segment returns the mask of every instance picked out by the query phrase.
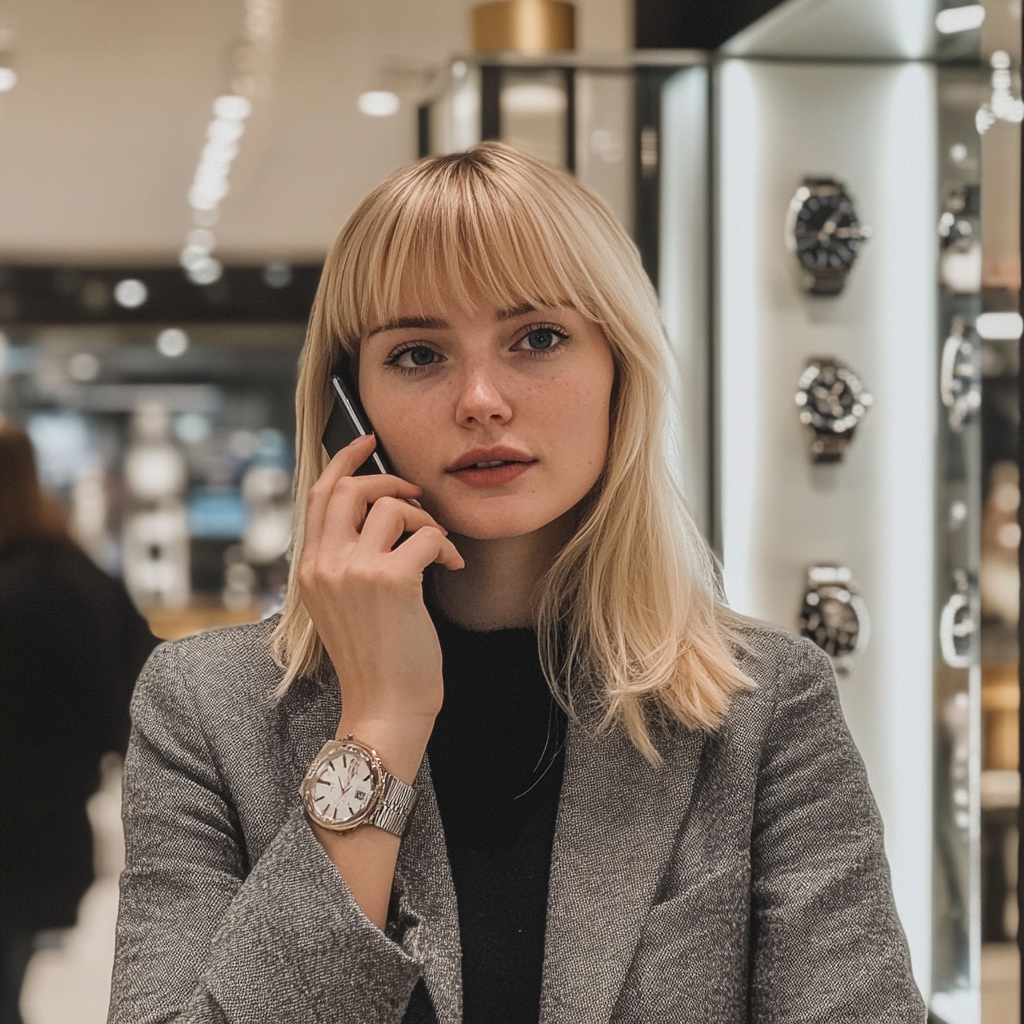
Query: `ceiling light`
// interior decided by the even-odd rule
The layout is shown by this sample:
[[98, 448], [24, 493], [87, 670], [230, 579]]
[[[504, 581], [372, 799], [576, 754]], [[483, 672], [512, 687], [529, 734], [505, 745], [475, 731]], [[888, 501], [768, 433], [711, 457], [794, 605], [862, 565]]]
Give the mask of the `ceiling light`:
[[186, 268], [188, 278], [195, 284], [204, 285], [212, 284], [219, 280], [223, 274], [223, 264], [217, 259], [208, 255], [203, 258], [189, 264]]
[[400, 107], [400, 100], [397, 94], [389, 91], [374, 90], [362, 93], [357, 100], [358, 110], [368, 116], [381, 117], [390, 116], [396, 113]]
[[114, 288], [114, 299], [120, 306], [130, 309], [138, 308], [145, 303], [148, 297], [148, 290], [142, 281], [130, 278], [119, 281]]
[[9, 91], [14, 87], [17, 81], [17, 77], [16, 73], [12, 68], [6, 67], [0, 67], [0, 92]]
[[936, 15], [935, 23], [938, 31], [943, 34], [953, 34], [980, 28], [985, 18], [985, 8], [979, 4], [970, 5], [948, 8], [941, 11]]
[[218, 97], [213, 103], [213, 112], [216, 118], [231, 121], [242, 121], [249, 117], [253, 108], [250, 100], [244, 96], [228, 94]]
[[185, 353], [189, 346], [189, 338], [183, 330], [176, 328], [168, 328], [159, 332], [156, 339], [156, 348], [163, 355], [170, 358], [179, 357]]

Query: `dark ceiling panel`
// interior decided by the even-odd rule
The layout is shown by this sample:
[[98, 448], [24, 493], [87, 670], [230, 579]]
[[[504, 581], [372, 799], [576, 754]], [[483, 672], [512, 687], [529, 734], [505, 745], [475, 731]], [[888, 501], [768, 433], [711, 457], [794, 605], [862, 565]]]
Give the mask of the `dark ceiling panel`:
[[779, 4], [781, 0], [682, 0], [636, 0], [636, 44], [638, 49], [685, 48], [715, 50], [739, 31], [759, 18]]

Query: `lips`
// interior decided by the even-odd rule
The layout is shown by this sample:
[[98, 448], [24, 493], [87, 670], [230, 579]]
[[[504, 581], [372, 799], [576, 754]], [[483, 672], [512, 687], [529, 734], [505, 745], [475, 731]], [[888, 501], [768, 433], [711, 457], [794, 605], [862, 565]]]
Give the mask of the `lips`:
[[526, 453], [507, 446], [494, 446], [485, 448], [481, 447], [470, 449], [461, 456], [448, 468], [447, 472], [454, 473], [468, 469], [497, 468], [510, 463], [522, 463], [529, 464], [536, 461]]

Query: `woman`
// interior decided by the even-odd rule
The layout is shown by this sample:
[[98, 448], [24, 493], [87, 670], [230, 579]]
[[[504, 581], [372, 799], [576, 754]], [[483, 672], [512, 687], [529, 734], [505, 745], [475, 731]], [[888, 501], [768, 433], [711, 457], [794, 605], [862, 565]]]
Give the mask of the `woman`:
[[[93, 839], [85, 804], [100, 783], [102, 755], [115, 751], [123, 755], [128, 743], [130, 698], [137, 674], [157, 642], [121, 583], [102, 572], [71, 539], [60, 506], [41, 490], [32, 440], [20, 427], [0, 417], [0, 823], [0, 952], [2, 956], [0, 1024], [21, 1022], [18, 1006], [23, 976], [40, 932], [73, 927], [81, 898], [93, 881]], [[45, 774], [60, 781], [40, 788], [40, 757], [49, 750], [60, 769]]]
[[[298, 391], [297, 501], [292, 578], [281, 618], [161, 647], [138, 682], [126, 783], [127, 848], [111, 1021], [147, 1021], [693, 1021], [924, 1020], [889, 887], [879, 820], [840, 710], [828, 659], [807, 643], [732, 615], [716, 596], [712, 564], [671, 485], [662, 449], [666, 365], [656, 302], [634, 248], [603, 203], [563, 174], [500, 144], [399, 170], [364, 201], [343, 230], [326, 264], [308, 334]], [[330, 407], [329, 377], [347, 365], [396, 475], [353, 476], [378, 442], [357, 440], [328, 463], [319, 441]]]

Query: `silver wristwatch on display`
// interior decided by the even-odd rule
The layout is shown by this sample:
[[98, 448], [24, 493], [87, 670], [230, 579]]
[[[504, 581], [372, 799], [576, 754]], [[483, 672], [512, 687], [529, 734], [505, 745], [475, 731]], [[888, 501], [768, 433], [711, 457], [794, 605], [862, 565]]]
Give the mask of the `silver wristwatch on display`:
[[843, 673], [849, 672], [854, 666], [856, 659], [867, 646], [870, 634], [870, 624], [866, 606], [861, 598], [849, 567], [835, 565], [813, 565], [807, 571], [807, 579], [799, 623], [801, 635], [811, 640], [830, 656], [837, 671]]
[[981, 380], [980, 361], [981, 353], [978, 336], [974, 330], [966, 326], [963, 317], [953, 316], [950, 328], [950, 332], [943, 345], [940, 362], [940, 397], [946, 409], [949, 426], [955, 432], [959, 432], [974, 418], [981, 405]]
[[864, 416], [873, 399], [854, 372], [839, 360], [831, 357], [815, 357], [810, 360], [799, 380], [795, 401], [799, 409], [799, 419], [811, 433], [811, 457], [816, 462], [836, 462], [841, 460], [853, 437], [856, 426]]
[[806, 177], [790, 202], [785, 234], [786, 245], [796, 256], [799, 263], [802, 287], [811, 295], [836, 296], [842, 289], [855, 261], [861, 242], [870, 237], [871, 229], [859, 223], [851, 199], [846, 193], [844, 185], [832, 178]]
[[387, 772], [374, 750], [349, 735], [345, 739], [327, 741], [312, 762], [303, 780], [300, 792], [307, 813], [312, 820], [326, 829], [342, 833], [368, 823], [400, 837], [404, 835], [417, 798], [415, 789]]

